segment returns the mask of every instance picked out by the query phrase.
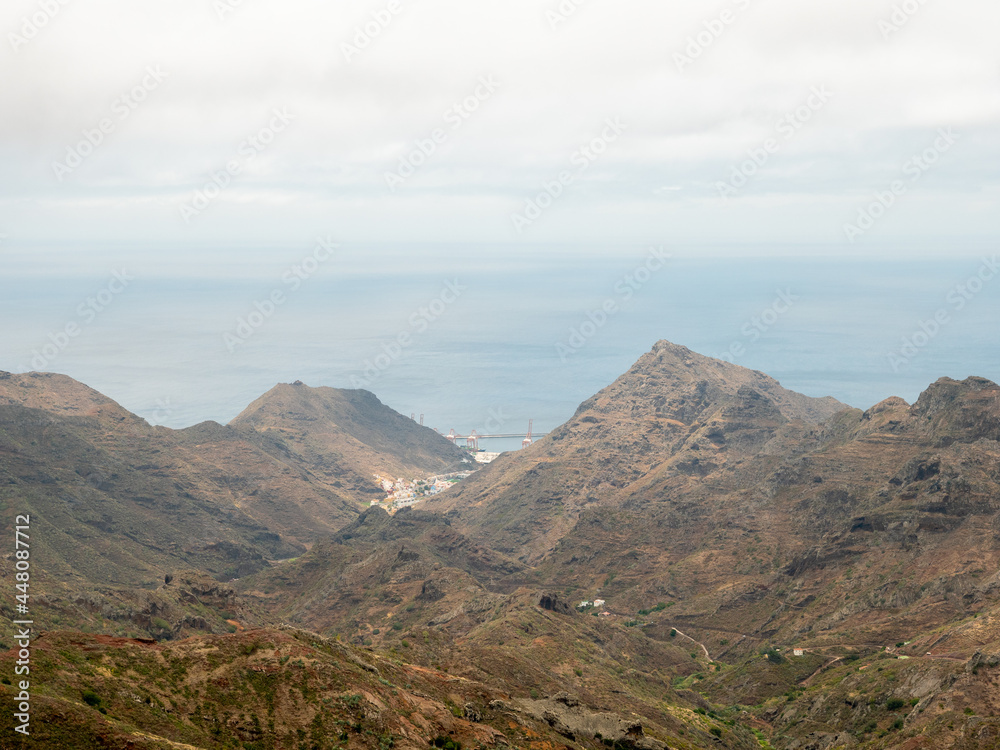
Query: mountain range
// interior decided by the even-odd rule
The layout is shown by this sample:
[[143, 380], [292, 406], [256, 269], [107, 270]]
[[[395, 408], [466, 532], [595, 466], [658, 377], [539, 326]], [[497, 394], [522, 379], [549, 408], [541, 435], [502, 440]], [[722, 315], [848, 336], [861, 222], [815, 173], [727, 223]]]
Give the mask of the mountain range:
[[[86, 738], [78, 747], [387, 747], [666, 748], [987, 748], [1000, 746], [1000, 386], [981, 378], [939, 379], [913, 405], [893, 396], [865, 411], [789, 391], [766, 375], [660, 341], [618, 380], [583, 403], [569, 421], [524, 450], [505, 454], [446, 492], [390, 515], [367, 504], [380, 493], [373, 476], [421, 477], [467, 466], [468, 454], [363, 392], [279, 384], [227, 425], [206, 423], [180, 431], [151, 426], [105, 397], [65, 376], [0, 374], [0, 513], [10, 525], [18, 512], [33, 515], [35, 609], [48, 731]], [[13, 560], [0, 565], [5, 586], [13, 587]]]

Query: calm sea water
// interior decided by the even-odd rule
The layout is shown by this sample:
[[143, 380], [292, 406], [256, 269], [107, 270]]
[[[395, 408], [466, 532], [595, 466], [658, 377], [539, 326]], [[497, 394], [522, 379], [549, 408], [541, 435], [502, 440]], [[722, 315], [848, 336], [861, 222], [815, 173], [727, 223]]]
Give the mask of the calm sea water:
[[[363, 384], [400, 413], [425, 415], [425, 424], [442, 430], [519, 432], [533, 419], [536, 431], [548, 431], [568, 419], [579, 403], [615, 379], [659, 339], [669, 339], [712, 357], [727, 354], [739, 364], [772, 374], [787, 387], [815, 396], [830, 395], [863, 409], [892, 394], [911, 401], [938, 376], [1000, 378], [997, 323], [1000, 319], [1000, 279], [968, 285], [983, 265], [975, 257], [935, 261], [701, 259], [680, 254], [660, 264], [641, 248], [602, 257], [522, 256], [515, 262], [470, 252], [462, 261], [394, 271], [391, 263], [355, 264], [348, 270], [328, 262], [296, 287], [276, 273], [238, 278], [173, 278], [132, 266], [133, 280], [118, 294], [109, 290], [110, 273], [0, 279], [0, 370], [63, 372], [93, 387], [152, 422], [180, 428], [208, 419], [226, 422], [279, 381], [346, 387]], [[276, 290], [284, 295], [271, 313], [267, 303], [256, 307]], [[520, 440], [483, 445], [491, 450], [518, 447]], [[62, 338], [68, 324], [76, 324], [79, 335]]]

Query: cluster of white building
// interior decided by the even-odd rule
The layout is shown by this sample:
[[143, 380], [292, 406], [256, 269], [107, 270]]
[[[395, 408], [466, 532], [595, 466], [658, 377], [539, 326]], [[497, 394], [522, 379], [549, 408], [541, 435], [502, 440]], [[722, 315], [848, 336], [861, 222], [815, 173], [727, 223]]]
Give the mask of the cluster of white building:
[[375, 475], [376, 480], [387, 494], [386, 498], [381, 501], [373, 500], [369, 505], [381, 507], [391, 512], [401, 508], [411, 506], [430, 496], [440, 493], [471, 474], [471, 472], [455, 472], [450, 474], [435, 476], [420, 480], [390, 479]]

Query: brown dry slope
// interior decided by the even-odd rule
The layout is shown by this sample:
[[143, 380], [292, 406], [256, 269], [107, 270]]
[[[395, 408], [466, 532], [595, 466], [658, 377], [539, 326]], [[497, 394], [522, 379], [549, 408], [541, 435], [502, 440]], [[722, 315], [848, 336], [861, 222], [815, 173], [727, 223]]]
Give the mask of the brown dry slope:
[[[181, 431], [152, 426], [104, 396], [67, 376], [39, 373], [20, 375], [0, 372], [0, 518], [10, 528], [17, 513], [32, 516], [34, 580], [48, 595], [51, 617], [92, 626], [122, 616], [117, 628], [143, 627], [157, 608], [134, 592], [158, 587], [167, 573], [192, 567], [225, 581], [267, 567], [270, 560], [298, 556], [316, 540], [355, 519], [376, 487], [370, 475], [375, 470], [430, 474], [460, 462], [463, 453], [436, 434], [405, 419], [365, 392], [280, 386], [255, 404], [255, 412], [282, 418], [288, 411], [278, 409], [285, 389], [334, 413], [337, 418], [308, 423], [292, 436], [280, 426], [255, 429], [240, 418], [233, 427], [207, 422]], [[329, 459], [296, 453], [297, 442], [343, 448]], [[4, 559], [0, 571], [11, 574], [13, 561]], [[316, 426], [317, 436], [309, 435], [309, 424]], [[43, 611], [38, 621], [50, 625]]]
[[[16, 688], [4, 682], [0, 688], [0, 748], [61, 748], [65, 750], [258, 750], [326, 750], [332, 748], [422, 750], [435, 745], [440, 748], [530, 747], [545, 750], [562, 748], [561, 738], [546, 722], [508, 702], [508, 695], [487, 685], [386, 658], [302, 631], [285, 628], [191, 638], [169, 644], [78, 633], [52, 632], [34, 642], [30, 738], [22, 743], [14, 732]], [[3, 672], [9, 674], [16, 658], [13, 652], [0, 655]], [[663, 750], [661, 745], [646, 744], [647, 750]]]
[[362, 390], [344, 390], [325, 387], [311, 388], [299, 383], [278, 385], [255, 401], [229, 424], [243, 435], [257, 435], [266, 438], [299, 467], [307, 469], [314, 480], [337, 491], [348, 491], [358, 497], [378, 497], [382, 494], [372, 480], [373, 473], [395, 478], [421, 478], [430, 474], [453, 471], [462, 467], [467, 454], [439, 435], [383, 405], [372, 393]]
[[583, 403], [570, 421], [526, 451], [505, 455], [452, 492], [429, 501], [425, 508], [448, 514], [461, 531], [529, 562], [546, 556], [573, 526], [585, 508], [619, 506], [653, 475], [670, 472], [687, 478], [692, 486], [725, 464], [811, 439], [819, 422], [848, 407], [832, 398], [813, 399], [787, 390], [768, 375], [699, 355], [684, 347], [662, 341], [614, 383]]
[[[858, 747], [887, 731], [900, 732], [897, 743], [911, 747], [991, 747], [993, 733], [966, 722], [956, 730], [946, 707], [965, 704], [964, 715], [989, 715], [997, 709], [980, 683], [994, 684], [1000, 643], [1000, 387], [986, 379], [938, 380], [912, 406], [895, 397], [864, 411], [792, 397], [765, 377], [661, 343], [615, 384], [583, 404], [571, 421], [525, 452], [506, 457], [456, 491], [424, 506], [442, 511], [460, 533], [532, 565], [530, 571], [510, 575], [504, 583], [535, 582], [561, 594], [605, 598], [616, 612], [632, 612], [649, 637], [668, 641], [678, 629], [733, 666], [703, 688], [715, 700], [751, 704], [774, 699], [824, 663], [822, 659], [803, 673], [789, 666], [770, 668], [756, 656], [761, 649], [801, 647], [817, 655], [858, 657], [905, 642], [901, 655], [918, 658], [931, 650], [924, 682], [921, 663], [907, 665], [908, 687], [871, 679], [872, 701], [935, 699], [942, 710], [913, 719], [913, 732], [897, 729], [891, 712], [874, 711], [863, 725], [818, 707], [811, 709], [820, 739], [796, 745], [801, 712], [776, 721], [786, 747]], [[931, 676], [939, 656], [974, 671], [956, 696], [955, 681]], [[834, 690], [819, 674], [815, 690]], [[921, 732], [935, 739], [912, 744]], [[861, 735], [847, 744], [843, 731]]]
[[[439, 669], [519, 698], [519, 708], [504, 701], [493, 709], [516, 723], [531, 714], [569, 746], [762, 747], [802, 750], [845, 748], [993, 748], [1000, 737], [1000, 386], [980, 378], [934, 382], [913, 406], [893, 397], [866, 411], [790, 393], [771, 378], [661, 342], [617, 382], [583, 404], [571, 421], [531, 448], [502, 458], [455, 489], [393, 519], [372, 509], [298, 558], [234, 583], [244, 598], [240, 606], [370, 647], [417, 670]], [[307, 396], [285, 392], [256, 430], [241, 422], [230, 429], [239, 441], [326, 491], [322, 439], [314, 442], [302, 425], [340, 424]], [[32, 434], [17, 431], [3, 461], [16, 460], [20, 487], [45, 492], [45, 473], [28, 474]], [[45, 441], [79, 439], [78, 424], [67, 419], [45, 433]], [[218, 685], [212, 684], [199, 715], [220, 717]], [[606, 599], [607, 618], [572, 606], [595, 597]], [[550, 747], [552, 734], [521, 735], [516, 746]], [[292, 674], [281, 670], [273, 689], [284, 695]], [[205, 591], [205, 584], [186, 576], [183, 591]], [[230, 591], [204, 592], [227, 602]]]
[[[673, 690], [670, 683], [711, 667], [685, 643], [653, 640], [622, 617], [606, 619], [577, 611], [566, 597], [528, 584], [504, 590], [505, 579], [523, 577], [525, 567], [461, 536], [441, 515], [408, 508], [391, 517], [373, 508], [329, 540], [319, 543], [299, 559], [241, 580], [237, 585], [247, 603], [281, 621], [315, 630], [414, 664], [492, 686], [522, 700], [528, 713], [549, 723], [558, 733], [582, 746], [618, 743], [616, 747], [657, 747], [656, 738], [673, 748], [714, 746], [711, 730], [717, 722], [694, 713], [703, 698]], [[750, 748], [758, 746], [748, 729], [732, 730], [727, 747]]]

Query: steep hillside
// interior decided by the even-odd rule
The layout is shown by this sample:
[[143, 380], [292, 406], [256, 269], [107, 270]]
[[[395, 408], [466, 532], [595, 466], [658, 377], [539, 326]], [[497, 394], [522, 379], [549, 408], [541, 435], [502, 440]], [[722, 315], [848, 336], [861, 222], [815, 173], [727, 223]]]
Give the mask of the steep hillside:
[[261, 447], [306, 470], [320, 483], [339, 491], [346, 490], [358, 497], [378, 497], [382, 494], [371, 478], [375, 474], [395, 478], [416, 478], [457, 470], [469, 462], [467, 454], [439, 435], [387, 407], [368, 391], [310, 387], [299, 383], [278, 385], [254, 402], [229, 424], [243, 435], [264, 437]]
[[621, 506], [649, 476], [667, 473], [686, 478], [692, 487], [701, 485], [705, 478], [722, 467], [758, 454], [803, 449], [817, 432], [817, 424], [848, 407], [830, 398], [814, 399], [783, 389], [772, 377], [700, 355], [663, 340], [613, 384], [582, 404], [570, 421], [527, 450], [504, 456], [463, 484], [457, 491], [427, 502], [426, 509], [447, 513], [461, 531], [531, 563], [547, 555], [587, 508]]
[[[714, 669], [696, 645], [682, 639], [659, 641], [646, 636], [631, 618], [578, 611], [565, 596], [530, 583], [503, 591], [504, 578], [532, 576], [523, 566], [462, 537], [439, 515], [407, 508], [392, 517], [373, 508], [330, 540], [319, 544], [299, 559], [237, 582], [246, 604], [276, 619], [465, 679], [493, 686], [517, 699], [528, 712], [549, 722], [565, 738], [586, 746], [594, 736], [629, 747], [651, 746], [640, 737], [664, 739], [669, 747], [715, 747], [713, 728], [729, 727], [721, 717], [706, 717], [695, 711], [706, 702], [688, 690], [674, 690], [673, 683]], [[729, 748], [756, 748], [758, 743], [748, 727], [726, 729]], [[568, 692], [573, 698], [544, 699]], [[629, 739], [629, 726], [642, 728]]]
[[[87, 641], [88, 636], [45, 635], [41, 668], [55, 686], [38, 703], [54, 728], [78, 726], [81, 737], [113, 747], [351, 747], [426, 746], [429, 741], [536, 748], [772, 748], [779, 750], [994, 748], [1000, 738], [1000, 386], [981, 378], [934, 382], [913, 405], [892, 397], [866, 411], [788, 392], [771, 378], [661, 342], [618, 381], [581, 405], [574, 418], [528, 449], [504, 456], [453, 490], [393, 516], [354, 504], [337, 530], [322, 516], [322, 501], [377, 471], [405, 475], [419, 455], [420, 466], [447, 468], [453, 447], [384, 408], [370, 394], [281, 385], [227, 427], [207, 423], [181, 432], [155, 429], [71, 380], [46, 387], [45, 375], [0, 381], [0, 462], [5, 519], [26, 502], [39, 517], [40, 553], [56, 561], [38, 572], [46, 611], [75, 626], [127, 634], [139, 628], [171, 644]], [[277, 622], [321, 633], [257, 631], [210, 637], [202, 632], [259, 627]], [[133, 706], [106, 696], [111, 681], [134, 681]], [[200, 546], [181, 520], [198, 520], [222, 541]], [[82, 553], [57, 544], [65, 526], [85, 540]], [[235, 570], [240, 580], [225, 585], [188, 566], [220, 574]], [[134, 661], [159, 676], [141, 683], [126, 667]], [[0, 584], [12, 589], [12, 560], [0, 562]], [[86, 708], [74, 697], [92, 689], [100, 701]], [[381, 464], [387, 435], [399, 438]], [[95, 582], [114, 573], [115, 586]]]
[[[665, 643], [688, 638], [716, 663], [712, 679], [698, 682], [700, 692], [722, 704], [756, 705], [778, 747], [918, 747], [990, 747], [992, 733], [977, 722], [955, 722], [948, 706], [960, 705], [977, 716], [993, 714], [987, 690], [935, 678], [943, 660], [988, 674], [998, 649], [995, 626], [1000, 587], [1000, 387], [985, 379], [938, 380], [912, 406], [893, 397], [864, 412], [789, 396], [765, 377], [688, 354], [662, 343], [613, 386], [584, 403], [570, 422], [524, 452], [507, 456], [450, 495], [423, 506], [442, 512], [458, 533], [521, 561], [525, 568], [493, 583], [497, 592], [535, 583], [563, 600], [602, 598], [615, 617], [631, 617], [648, 638]], [[774, 712], [764, 704], [810, 684], [810, 675], [829, 661], [877, 658], [905, 643], [897, 656], [912, 659], [906, 690], [876, 676], [871, 701], [923, 699], [932, 694], [943, 709], [912, 717], [914, 732], [899, 732], [895, 717], [875, 712], [862, 726], [827, 712], [823, 732], [794, 713]], [[805, 653], [776, 668], [760, 656], [799, 648]], [[546, 664], [531, 643], [524, 647], [527, 659]]]
[[[349, 647], [307, 632], [286, 628], [193, 638], [170, 644], [60, 632], [47, 634], [36, 642], [32, 666], [31, 740], [23, 746], [79, 750], [140, 748], [206, 750], [241, 749], [296, 750], [303, 748], [370, 748], [374, 750], [514, 746], [544, 748], [562, 747], [556, 730], [490, 686]], [[0, 688], [0, 747], [14, 747], [14, 690], [6, 678]], [[4, 674], [12, 673], [13, 653], [0, 656]], [[597, 749], [601, 743], [590, 738], [586, 746]], [[652, 750], [663, 748], [661, 743], [644, 745]]]
[[[32, 556], [38, 563], [32, 579], [45, 594], [35, 618], [46, 628], [64, 621], [130, 634], [152, 632], [147, 624], [152, 616], [163, 619], [137, 592], [158, 589], [167, 574], [191, 568], [225, 581], [268, 567], [271, 561], [301, 555], [313, 542], [355, 519], [377, 488], [371, 476], [373, 467], [428, 474], [449, 466], [445, 458], [463, 454], [442, 438], [387, 409], [368, 393], [352, 392], [344, 399], [350, 418], [318, 423], [317, 444], [363, 445], [365, 450], [329, 458], [300, 456], [286, 447], [281, 429], [266, 429], [264, 435], [241, 423], [236, 427], [207, 422], [181, 431], [152, 426], [92, 389], [62, 375], [1, 373], [0, 378], [0, 518], [9, 529], [18, 513], [32, 517]], [[0, 560], [0, 576], [13, 576], [13, 559]], [[296, 439], [312, 444], [308, 423], [296, 433]], [[267, 411], [270, 398], [256, 404]], [[174, 633], [182, 616], [168, 628]], [[408, 457], [402, 469], [400, 455]]]
[[651, 473], [633, 485], [633, 494], [621, 506], [589, 509], [538, 569], [543, 579], [562, 585], [589, 585], [609, 599], [623, 597], [634, 606], [662, 597], [679, 600], [669, 620], [728, 650], [749, 637], [749, 645], [763, 641], [890, 644], [969, 616], [994, 601], [1000, 591], [1000, 546], [997, 542], [998, 514], [1000, 387], [978, 378], [959, 383], [945, 379], [931, 386], [913, 407], [893, 398], [865, 412], [844, 411], [815, 438], [813, 450], [768, 451], [729, 466], [721, 465], [696, 484], [678, 469]]

